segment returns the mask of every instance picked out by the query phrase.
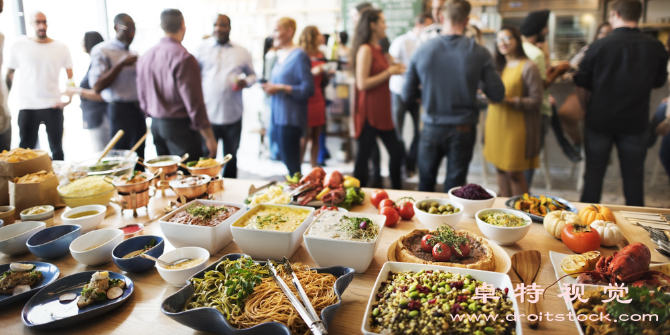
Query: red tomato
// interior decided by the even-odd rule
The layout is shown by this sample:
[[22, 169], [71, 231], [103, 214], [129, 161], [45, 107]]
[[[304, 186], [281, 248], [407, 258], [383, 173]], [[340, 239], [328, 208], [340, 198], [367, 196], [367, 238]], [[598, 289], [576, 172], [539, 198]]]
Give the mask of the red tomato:
[[430, 234], [426, 234], [422, 239], [421, 241], [421, 245], [422, 249], [426, 252], [432, 252], [433, 246], [430, 242], [429, 240], [433, 238], [434, 238], [434, 236]]
[[590, 251], [595, 251], [599, 249], [601, 240], [599, 233], [595, 229], [591, 229], [589, 225], [579, 224], [566, 224], [561, 233], [561, 239], [568, 248], [577, 253], [584, 253]]
[[379, 212], [379, 214], [386, 216], [385, 226], [390, 227], [395, 226], [398, 222], [400, 218], [399, 213], [392, 207], [382, 207]]
[[386, 207], [395, 207], [395, 202], [389, 199], [384, 199], [380, 201], [377, 207], [379, 208]]
[[442, 262], [446, 262], [450, 261], [451, 255], [451, 251], [450, 247], [445, 244], [441, 243], [437, 243], [433, 248], [432, 251], [432, 255], [435, 260], [435, 261]]
[[454, 246], [450, 246], [451, 254], [455, 256], [457, 258], [462, 259], [467, 258], [470, 252], [470, 244], [468, 243], [464, 243], [464, 244], [459, 245], [461, 254], [459, 254], [459, 253]]
[[371, 193], [370, 199], [372, 204], [377, 208], [379, 208], [379, 204], [382, 200], [387, 199], [389, 198], [388, 194], [383, 190], [379, 189], [381, 190], [376, 190]]
[[399, 213], [402, 219], [405, 220], [411, 220], [414, 216], [415, 214], [413, 204], [410, 202], [403, 202], [398, 208]]

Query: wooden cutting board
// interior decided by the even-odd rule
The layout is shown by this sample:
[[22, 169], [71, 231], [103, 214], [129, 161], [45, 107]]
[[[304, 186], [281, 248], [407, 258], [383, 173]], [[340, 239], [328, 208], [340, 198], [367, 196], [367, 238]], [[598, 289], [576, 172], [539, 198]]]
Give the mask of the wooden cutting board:
[[616, 218], [619, 227], [624, 235], [624, 242], [626, 245], [638, 242], [647, 245], [651, 252], [651, 263], [665, 263], [670, 262], [670, 258], [663, 256], [655, 250], [658, 246], [652, 242], [648, 232], [643, 228], [630, 221], [624, 217], [620, 210], [641, 212], [642, 213], [661, 213], [666, 214], [670, 213], [670, 210], [665, 209], [645, 208], [640, 207], [639, 210], [634, 207], [628, 207], [618, 208], [615, 206], [607, 205], [613, 212]]

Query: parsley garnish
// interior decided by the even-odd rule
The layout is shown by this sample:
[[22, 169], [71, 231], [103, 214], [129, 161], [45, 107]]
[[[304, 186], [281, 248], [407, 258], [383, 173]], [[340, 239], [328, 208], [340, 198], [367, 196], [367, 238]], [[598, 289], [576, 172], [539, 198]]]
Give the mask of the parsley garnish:
[[203, 221], [208, 222], [211, 218], [215, 216], [222, 211], [228, 211], [227, 207], [222, 206], [218, 206], [210, 205], [212, 206], [202, 205], [194, 205], [187, 209], [186, 210], [187, 213], [193, 216], [197, 216], [202, 217]]

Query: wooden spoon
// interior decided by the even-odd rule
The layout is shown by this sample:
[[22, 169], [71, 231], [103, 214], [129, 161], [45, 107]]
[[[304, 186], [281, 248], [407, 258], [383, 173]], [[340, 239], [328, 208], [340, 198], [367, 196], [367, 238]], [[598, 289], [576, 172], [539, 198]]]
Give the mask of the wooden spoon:
[[104, 149], [102, 154], [101, 156], [95, 164], [100, 163], [100, 162], [114, 146], [120, 139], [124, 134], [124, 130], [119, 130]]
[[[541, 253], [536, 250], [526, 250], [514, 254], [511, 259], [512, 267], [515, 272], [526, 286], [531, 285], [535, 279], [539, 271], [541, 262]], [[537, 307], [536, 303], [531, 303], [526, 300], [524, 304], [526, 315], [534, 314], [537, 315]], [[533, 321], [528, 321], [530, 328], [535, 329], [539, 326], [537, 318]]]
[[125, 157], [125, 158], [129, 158], [132, 154], [132, 153], [136, 151], [139, 147], [145, 140], [148, 134], [148, 132], [144, 134], [138, 141], [130, 150]]

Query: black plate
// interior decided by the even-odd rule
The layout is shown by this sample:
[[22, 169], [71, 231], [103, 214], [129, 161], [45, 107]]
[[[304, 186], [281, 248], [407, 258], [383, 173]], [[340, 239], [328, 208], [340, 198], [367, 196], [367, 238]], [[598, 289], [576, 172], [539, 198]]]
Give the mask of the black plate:
[[[558, 197], [552, 196], [544, 196], [549, 199], [553, 199], [567, 206], [568, 210], [572, 212], [576, 213], [578, 212], [575, 206], [568, 201], [564, 199]], [[515, 209], [514, 206], [515, 201], [523, 196], [516, 196], [507, 200], [505, 203], [506, 206], [511, 209]], [[539, 222], [543, 222], [544, 217], [533, 214], [524, 211], [520, 211], [526, 214], [534, 221]], [[540, 196], [530, 195], [528, 196], [533, 196], [538, 198]]]
[[64, 327], [100, 315], [118, 307], [128, 299], [134, 290], [134, 285], [131, 279], [123, 275], [109, 271], [109, 278], [124, 280], [126, 285], [122, 296], [114, 300], [106, 300], [89, 305], [81, 309], [77, 307], [77, 299], [67, 303], [60, 303], [59, 298], [62, 294], [69, 293], [74, 293], [79, 296], [84, 285], [90, 282], [92, 275], [97, 271], [87, 271], [68, 276], [60, 279], [48, 285], [30, 299], [23, 309], [21, 317], [23, 322], [27, 327], [37, 329], [50, 329]]
[[[0, 295], [0, 307], [5, 306], [19, 300], [26, 299], [36, 294], [42, 288], [58, 279], [60, 272], [58, 268], [54, 265], [49, 263], [30, 261], [24, 261], [20, 262], [12, 262], [16, 263], [32, 264], [36, 266], [36, 270], [42, 272], [43, 278], [30, 290], [21, 294], [15, 295]], [[0, 265], [0, 275], [9, 270], [10, 263]]]
[[[280, 335], [291, 335], [288, 327], [283, 324], [276, 322], [263, 323], [246, 329], [239, 329], [232, 326], [228, 323], [223, 314], [216, 309], [207, 307], [183, 311], [187, 301], [195, 291], [188, 280], [186, 286], [163, 301], [161, 309], [164, 314], [176, 321], [195, 330], [220, 334], [263, 335], [267, 334]], [[341, 295], [346, 289], [354, 277], [355, 270], [347, 267], [336, 266], [325, 268], [313, 268], [320, 273], [330, 273], [338, 278], [333, 286], [338, 298], [338, 303], [325, 307], [320, 314], [326, 329], [340, 307], [342, 300]], [[227, 254], [190, 278], [198, 277], [202, 278], [205, 272], [212, 270], [222, 261], [227, 259], [234, 260], [247, 255], [241, 254]]]

